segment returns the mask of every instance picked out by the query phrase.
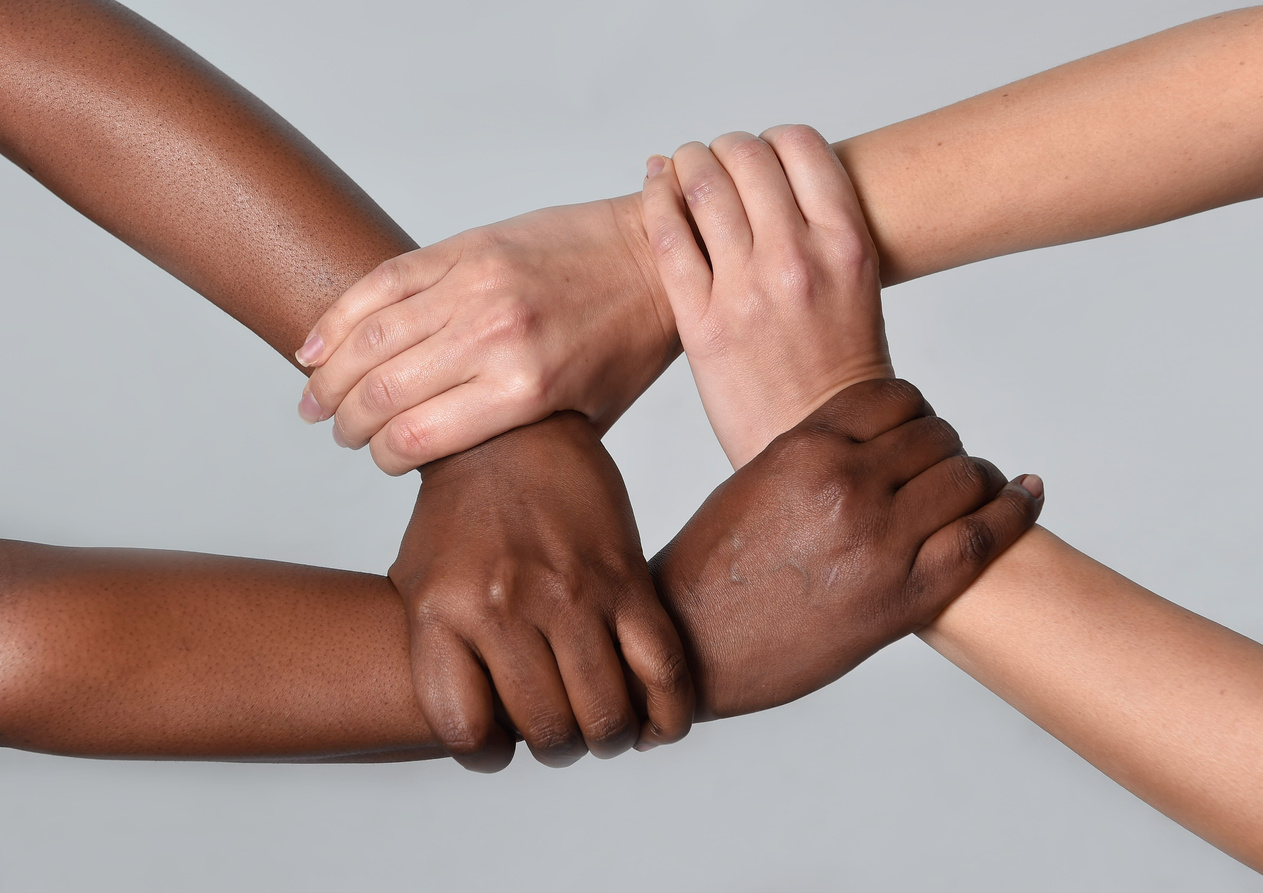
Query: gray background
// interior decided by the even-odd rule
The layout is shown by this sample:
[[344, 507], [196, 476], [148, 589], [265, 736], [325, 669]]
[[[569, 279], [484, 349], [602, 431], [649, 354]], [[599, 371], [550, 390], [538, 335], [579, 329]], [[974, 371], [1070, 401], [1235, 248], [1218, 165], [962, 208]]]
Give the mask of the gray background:
[[[894, 646], [832, 688], [776, 712], [699, 727], [682, 745], [554, 772], [522, 756], [501, 776], [477, 777], [450, 764], [332, 767], [109, 763], [0, 752], [0, 890], [483, 890], [502, 883], [529, 890], [1255, 890], [1260, 879], [1133, 798], [915, 639]], [[312, 137], [423, 243], [535, 207], [634, 191], [647, 155], [729, 130], [803, 120], [840, 139], [1221, 8], [1198, 0], [1101, 0], [842, 3], [675, 0], [637, 3], [361, 3], [144, 0], [132, 4], [253, 90]], [[1263, 312], [1254, 297], [1262, 206], [1256, 202], [1142, 232], [980, 264], [888, 291], [888, 329], [898, 371], [918, 383], [971, 447], [1009, 472], [1040, 471], [1048, 481], [1047, 527], [1146, 586], [1258, 639], [1263, 633], [1252, 546], [1261, 531], [1254, 501], [1263, 424], [1254, 410]], [[11, 165], [0, 165], [0, 374], [6, 399], [0, 450], [0, 536], [57, 543], [190, 549], [382, 571], [392, 559], [416, 481], [389, 479], [295, 418], [302, 378], [231, 320], [59, 203]], [[613, 429], [606, 441], [625, 472], [649, 551], [663, 545], [726, 471], [681, 362]]]

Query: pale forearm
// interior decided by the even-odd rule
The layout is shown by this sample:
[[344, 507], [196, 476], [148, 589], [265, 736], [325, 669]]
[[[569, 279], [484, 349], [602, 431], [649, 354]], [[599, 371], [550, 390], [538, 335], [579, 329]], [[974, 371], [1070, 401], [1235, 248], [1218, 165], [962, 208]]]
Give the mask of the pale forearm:
[[1252, 867], [1263, 869], [1263, 646], [1162, 599], [1036, 528], [992, 565], [982, 577], [921, 634], [928, 643], [1116, 781], [1192, 831]]
[[1204, 19], [1056, 68], [946, 108], [835, 144], [860, 196], [880, 254], [884, 283], [891, 284], [986, 258], [1148, 226], [1263, 194], [1263, 8], [1251, 8]]

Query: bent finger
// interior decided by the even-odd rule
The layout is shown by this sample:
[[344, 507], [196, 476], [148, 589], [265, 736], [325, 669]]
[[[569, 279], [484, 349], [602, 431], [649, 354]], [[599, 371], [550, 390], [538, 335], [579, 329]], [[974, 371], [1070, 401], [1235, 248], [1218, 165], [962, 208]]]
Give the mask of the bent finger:
[[1037, 475], [1023, 475], [1006, 484], [994, 498], [977, 511], [957, 520], [936, 532], [921, 546], [909, 577], [910, 590], [919, 593], [922, 600], [921, 624], [928, 623], [954, 598], [971, 585], [988, 565], [1034, 525], [1044, 505], [1043, 481]]
[[833, 149], [819, 132], [805, 125], [783, 125], [766, 130], [761, 137], [775, 151], [801, 214], [809, 225], [860, 227], [861, 232], [867, 233], [867, 225], [852, 182]]
[[871, 379], [848, 387], [833, 396], [799, 424], [831, 435], [845, 437], [855, 442], [866, 442], [914, 419], [933, 414], [933, 410], [916, 386], [902, 379]]
[[627, 751], [636, 743], [640, 729], [640, 721], [629, 699], [622, 665], [608, 629], [595, 616], [585, 629], [567, 629], [564, 635], [549, 638], [570, 704], [589, 750], [599, 759], [608, 759]]
[[517, 399], [513, 386], [477, 379], [451, 388], [388, 420], [368, 442], [374, 462], [387, 474], [400, 475], [438, 459], [462, 452], [515, 428], [538, 421], [549, 414], [547, 409], [534, 408], [531, 402]]
[[323, 421], [337, 413], [348, 394], [373, 370], [415, 347], [422, 345], [444, 327], [451, 315], [451, 302], [415, 295], [410, 299], [406, 299], [378, 311], [361, 321], [340, 345], [310, 377], [299, 406], [299, 413], [307, 422]]
[[459, 252], [449, 240], [386, 260], [354, 284], [326, 309], [294, 356], [300, 365], [306, 367], [319, 366], [327, 360], [359, 322], [378, 310], [432, 287], [450, 272], [459, 257]]
[[660, 276], [676, 316], [693, 317], [703, 310], [713, 279], [713, 274], [690, 225], [684, 198], [672, 160], [656, 156], [649, 161], [647, 177], [642, 192], [642, 207], [646, 232]]
[[733, 132], [717, 138], [711, 145], [711, 150], [731, 177], [745, 210], [751, 228], [753, 244], [756, 248], [763, 242], [778, 247], [800, 236], [806, 231], [806, 223], [777, 154], [767, 142], [746, 132]]
[[862, 448], [878, 455], [881, 461], [873, 461], [873, 467], [880, 468], [888, 483], [896, 489], [901, 488], [918, 476], [944, 460], [964, 453], [959, 435], [951, 425], [937, 416], [929, 415], [913, 419], [876, 437], [864, 444]]
[[683, 738], [691, 728], [695, 710], [695, 693], [682, 642], [665, 611], [650, 589], [649, 602], [641, 602], [640, 609], [620, 614], [616, 619], [615, 632], [625, 663], [644, 689], [646, 715], [636, 744], [638, 750], [663, 744], [673, 743]]
[[483, 651], [491, 678], [507, 716], [526, 742], [537, 761], [554, 769], [571, 765], [587, 753], [587, 747], [570, 704], [552, 649], [536, 629], [516, 636], [497, 635]]
[[995, 465], [985, 459], [964, 455], [955, 455], [936, 464], [904, 485], [895, 496], [894, 508], [901, 525], [909, 530], [921, 529], [923, 537], [975, 511], [995, 497], [1006, 484], [1005, 478]]
[[451, 633], [431, 633], [413, 630], [412, 674], [418, 702], [426, 721], [443, 747], [462, 766], [473, 771], [488, 773], [500, 771], [510, 763], [514, 752], [514, 743], [507, 731], [495, 721], [495, 707], [492, 689], [485, 670], [465, 643]]
[[697, 142], [690, 142], [679, 148], [673, 157], [674, 167], [687, 208], [695, 223], [712, 265], [736, 264], [748, 255], [752, 245], [752, 235], [748, 218], [740, 196], [730, 176], [709, 148]]

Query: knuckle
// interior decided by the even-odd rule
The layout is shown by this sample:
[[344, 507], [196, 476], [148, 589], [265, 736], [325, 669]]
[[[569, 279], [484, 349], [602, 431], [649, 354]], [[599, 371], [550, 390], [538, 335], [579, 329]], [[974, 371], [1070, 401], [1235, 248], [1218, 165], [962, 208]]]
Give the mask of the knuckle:
[[987, 477], [981, 464], [971, 456], [959, 456], [950, 460], [949, 469], [950, 480], [954, 489], [962, 493], [973, 495], [982, 493], [985, 489], [987, 484]]
[[586, 751], [586, 746], [581, 735], [576, 727], [554, 714], [535, 718], [525, 736], [533, 751], [541, 756], [557, 759], [563, 759]]
[[686, 203], [692, 207], [702, 207], [713, 201], [719, 193], [719, 184], [716, 178], [706, 175], [692, 182], [683, 190]]
[[377, 292], [384, 295], [395, 295], [400, 291], [403, 280], [403, 260], [399, 257], [393, 257], [382, 262], [371, 273], [371, 286]]
[[866, 387], [872, 388], [876, 396], [898, 410], [909, 413], [917, 411], [925, 406], [925, 400], [918, 388], [910, 382], [902, 379], [875, 380], [871, 385], [866, 383]]
[[[413, 419], [397, 418], [387, 424], [382, 439], [385, 455], [412, 464], [408, 467], [414, 467], [429, 458], [435, 442], [434, 434], [428, 427]], [[377, 451], [374, 449], [374, 457], [381, 466], [383, 460], [378, 460]]]
[[972, 517], [967, 517], [961, 521], [957, 536], [957, 552], [966, 565], [973, 567], [979, 567], [988, 563], [996, 544], [996, 537], [991, 528], [979, 519]]
[[476, 718], [458, 713], [435, 723], [434, 731], [444, 748], [450, 753], [457, 756], [474, 756], [485, 750], [490, 742], [490, 724], [483, 718]]
[[359, 354], [375, 358], [390, 355], [395, 341], [393, 333], [390, 329], [381, 319], [379, 315], [374, 315], [362, 324], [357, 335], [356, 349]]
[[[655, 256], [663, 261], [672, 262], [681, 255], [687, 247], [686, 237], [682, 230], [674, 228], [656, 230], [650, 240], [652, 250]], [[691, 242], [693, 238], [690, 232], [687, 237]]]
[[800, 304], [810, 304], [817, 293], [820, 285], [820, 276], [816, 266], [798, 244], [783, 246], [778, 264], [779, 292], [788, 300]]
[[374, 371], [366, 377], [362, 394], [362, 402], [365, 408], [373, 412], [396, 412], [403, 407], [404, 397], [404, 389], [397, 375], [390, 372]]
[[553, 389], [551, 379], [540, 369], [522, 369], [511, 376], [505, 388], [505, 393], [514, 404], [531, 408], [532, 410], [551, 405], [550, 401]]
[[816, 149], [827, 144], [826, 140], [815, 128], [801, 124], [790, 124], [778, 128], [777, 141], [785, 146], [788, 151], [804, 151]]
[[621, 744], [634, 736], [638, 729], [637, 723], [628, 714], [621, 712], [606, 712], [598, 715], [586, 724], [585, 736], [591, 744], [603, 748], [611, 748]]
[[518, 342], [527, 340], [535, 329], [539, 320], [537, 310], [528, 302], [518, 297], [512, 297], [502, 301], [487, 315], [482, 325], [482, 335], [485, 340], [496, 342]]
[[653, 662], [650, 672], [651, 676], [650, 681], [655, 689], [670, 699], [675, 699], [687, 693], [690, 682], [690, 675], [684, 655], [679, 649], [664, 649]]
[[496, 292], [510, 287], [521, 278], [517, 263], [505, 246], [493, 241], [485, 245], [474, 260], [470, 262], [470, 274], [472, 290], [484, 292]]
[[737, 167], [755, 166], [768, 162], [776, 157], [769, 145], [761, 139], [748, 134], [733, 134], [726, 149], [726, 165]]

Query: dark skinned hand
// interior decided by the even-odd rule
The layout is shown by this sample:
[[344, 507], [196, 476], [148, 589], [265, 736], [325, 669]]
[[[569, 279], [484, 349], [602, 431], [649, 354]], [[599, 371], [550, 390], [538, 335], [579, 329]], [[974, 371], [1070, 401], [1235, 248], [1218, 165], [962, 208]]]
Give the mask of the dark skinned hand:
[[698, 698], [697, 720], [743, 714], [784, 704], [832, 682], [889, 643], [927, 624], [1035, 521], [1042, 507], [1042, 486], [1032, 477], [1009, 484], [991, 463], [965, 455], [955, 429], [936, 416], [915, 387], [900, 380], [872, 380], [842, 390], [792, 430], [780, 436], [711, 495], [685, 527], [651, 563], [660, 594], [685, 641]]
[[[469, 769], [495, 771], [509, 764], [518, 732], [541, 763], [568, 766], [589, 750], [599, 757], [611, 757], [635, 745], [665, 744], [685, 736], [693, 720], [694, 696], [681, 641], [655, 593], [622, 479], [587, 419], [568, 411], [502, 435], [472, 449], [426, 466], [417, 505], [390, 576], [402, 595], [410, 622], [413, 679], [424, 717], [448, 752]], [[629, 698], [628, 683], [644, 692], [644, 721]]]

